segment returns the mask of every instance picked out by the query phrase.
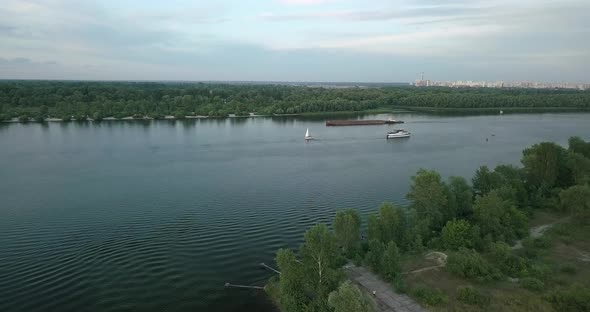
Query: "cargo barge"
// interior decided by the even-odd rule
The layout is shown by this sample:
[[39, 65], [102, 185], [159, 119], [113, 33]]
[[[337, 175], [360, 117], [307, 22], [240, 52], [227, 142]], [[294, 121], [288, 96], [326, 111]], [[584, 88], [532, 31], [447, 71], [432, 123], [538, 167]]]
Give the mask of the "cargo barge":
[[388, 119], [390, 120], [336, 120], [326, 121], [326, 126], [344, 126], [365, 125], [374, 125], [393, 124], [404, 123], [404, 121], [398, 120]]

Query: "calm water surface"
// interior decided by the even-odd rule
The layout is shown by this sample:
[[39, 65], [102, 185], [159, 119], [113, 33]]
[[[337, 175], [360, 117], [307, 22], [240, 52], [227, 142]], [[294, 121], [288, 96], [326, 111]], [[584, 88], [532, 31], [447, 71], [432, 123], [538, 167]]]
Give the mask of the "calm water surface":
[[[578, 135], [590, 140], [590, 114], [551, 114], [457, 117], [440, 117], [408, 114], [395, 116], [408, 122], [402, 126], [412, 132], [412, 138], [386, 141], [384, 137], [389, 126], [324, 127], [324, 120], [273, 119], [252, 119], [140, 122], [13, 124], [0, 126], [0, 311], [272, 311], [272, 307], [261, 292], [224, 289], [224, 282], [261, 286], [270, 275], [256, 266], [261, 262], [271, 263], [277, 248], [299, 245], [305, 228], [319, 222], [329, 222], [337, 209], [354, 207], [366, 214], [385, 200], [403, 204], [410, 176], [422, 167], [438, 169], [444, 176], [457, 175], [470, 177], [478, 165], [518, 164], [522, 148], [545, 139], [565, 144], [569, 136]], [[306, 127], [319, 139], [306, 144], [303, 140]], [[388, 114], [363, 118], [389, 118]]]

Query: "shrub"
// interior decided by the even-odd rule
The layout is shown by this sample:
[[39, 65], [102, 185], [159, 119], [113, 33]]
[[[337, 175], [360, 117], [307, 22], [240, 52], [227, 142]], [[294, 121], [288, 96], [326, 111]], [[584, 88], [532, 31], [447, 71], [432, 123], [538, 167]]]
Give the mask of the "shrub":
[[551, 274], [551, 269], [548, 265], [542, 264], [536, 264], [532, 265], [528, 268], [527, 277], [533, 277], [540, 280], [545, 280], [548, 275]]
[[397, 293], [404, 294], [407, 292], [407, 286], [404, 280], [401, 276], [398, 276], [393, 280], [392, 285], [394, 289]]
[[526, 273], [527, 269], [527, 263], [524, 259], [513, 254], [509, 246], [505, 243], [501, 242], [492, 243], [490, 247], [490, 255], [493, 261], [500, 270], [504, 273], [512, 277], [521, 276]]
[[490, 298], [482, 294], [477, 290], [472, 287], [466, 286], [468, 287], [459, 287], [457, 290], [457, 300], [467, 304], [472, 305], [484, 306], [490, 303]]
[[572, 274], [572, 275], [576, 273], [576, 268], [570, 264], [564, 264], [560, 269], [561, 272], [564, 273], [568, 274]]
[[551, 243], [549, 239], [547, 237], [543, 236], [539, 237], [532, 240], [532, 245], [534, 248], [543, 249], [547, 249], [551, 247]]
[[469, 248], [475, 247], [476, 243], [476, 238], [479, 237], [479, 230], [477, 226], [472, 226], [468, 221], [464, 220], [456, 220], [452, 221], [448, 221], [442, 230], [441, 235], [441, 243], [442, 247], [448, 249], [452, 250], [456, 250], [462, 247]]
[[385, 280], [393, 282], [399, 274], [400, 270], [400, 266], [399, 261], [400, 263], [399, 251], [394, 241], [390, 241], [387, 246], [386, 250], [383, 254], [382, 258], [380, 271]]
[[446, 267], [450, 272], [461, 277], [472, 279], [479, 281], [487, 281], [501, 278], [501, 274], [485, 259], [480, 254], [473, 250], [463, 249], [449, 255]]
[[363, 261], [363, 257], [358, 253], [357, 252], [353, 258], [353, 263], [357, 266], [361, 266]]
[[385, 245], [381, 242], [375, 239], [374, 239], [369, 242], [369, 250], [366, 254], [365, 259], [366, 263], [370, 266], [372, 270], [376, 272], [380, 272], [381, 266], [382, 257], [384, 253], [385, 249]]
[[428, 305], [433, 306], [441, 304], [448, 302], [448, 298], [441, 290], [437, 289], [432, 289], [420, 286], [415, 288], [412, 292], [413, 296], [422, 302]]
[[532, 277], [527, 277], [520, 279], [519, 284], [520, 282], [521, 287], [534, 291], [541, 291], [544, 287], [544, 283], [540, 280], [536, 278]]
[[554, 291], [547, 298], [551, 303], [553, 307], [556, 311], [590, 311], [590, 288], [587, 288], [580, 285], [573, 285], [566, 289]]

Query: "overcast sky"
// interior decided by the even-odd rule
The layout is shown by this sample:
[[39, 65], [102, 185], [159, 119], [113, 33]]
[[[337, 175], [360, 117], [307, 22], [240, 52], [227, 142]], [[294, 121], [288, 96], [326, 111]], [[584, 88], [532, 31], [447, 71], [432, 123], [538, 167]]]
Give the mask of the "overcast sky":
[[209, 0], [205, 1], [161, 0], [0, 0], [0, 78], [142, 80], [233, 80], [280, 81], [344, 81], [385, 82], [414, 81], [424, 70], [426, 78], [437, 80], [517, 80], [590, 82], [590, 0], [319, 0]]

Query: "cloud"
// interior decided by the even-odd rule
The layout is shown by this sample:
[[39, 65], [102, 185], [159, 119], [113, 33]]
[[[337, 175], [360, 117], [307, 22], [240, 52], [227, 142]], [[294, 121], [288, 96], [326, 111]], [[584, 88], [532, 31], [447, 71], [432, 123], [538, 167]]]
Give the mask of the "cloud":
[[330, 0], [279, 0], [280, 3], [291, 5], [316, 5], [325, 3], [329, 1]]
[[490, 9], [489, 7], [464, 7], [442, 6], [434, 6], [430, 7], [402, 8], [392, 9], [370, 10], [347, 10], [325, 11], [280, 14], [271, 12], [262, 13], [258, 17], [263, 20], [279, 22], [305, 21], [316, 20], [321, 21], [329, 20], [345, 22], [382, 21], [401, 19], [399, 20], [421, 17], [440, 17], [476, 15], [482, 14]]
[[50, 65], [57, 65], [57, 62], [53, 61], [49, 61], [41, 62], [34, 61], [28, 58], [22, 57], [18, 57], [11, 59], [0, 58], [0, 65], [3, 66], [20, 66], [24, 65], [29, 66]]
[[281, 0], [254, 2], [221, 0], [215, 2], [194, 4], [185, 0], [149, 1], [1, 0], [0, 8], [0, 77], [60, 77], [88, 78], [169, 79], [225, 79], [229, 80], [268, 79], [292, 80], [296, 79], [317, 80], [325, 79], [352, 80], [362, 77], [366, 80], [382, 80], [392, 75], [388, 81], [414, 80], [414, 72], [434, 67], [451, 71], [446, 74], [461, 79], [469, 79], [487, 75], [493, 79], [509, 79], [516, 70], [524, 76], [529, 72], [550, 77], [566, 76], [586, 77], [590, 66], [584, 56], [590, 55], [590, 40], [581, 40], [590, 37], [590, 22], [587, 18], [590, 2], [583, 0], [565, 0], [558, 3], [550, 0], [451, 0], [445, 1], [423, 0], [373, 1], [349, 0], [345, 1]]

